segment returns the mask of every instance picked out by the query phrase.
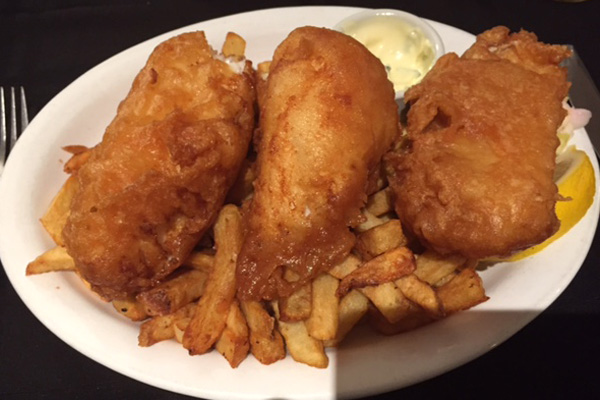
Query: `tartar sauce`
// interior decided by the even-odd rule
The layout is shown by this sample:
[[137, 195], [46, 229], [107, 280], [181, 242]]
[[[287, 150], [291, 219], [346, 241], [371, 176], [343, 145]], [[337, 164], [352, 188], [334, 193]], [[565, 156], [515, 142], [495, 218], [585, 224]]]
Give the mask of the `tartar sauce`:
[[342, 32], [354, 38], [366, 46], [374, 55], [380, 59], [386, 68], [389, 80], [393, 83], [395, 91], [402, 91], [419, 82], [432, 66], [435, 56], [433, 45], [420, 29], [391, 15], [378, 15], [374, 17], [357, 21], [349, 21], [340, 28]]

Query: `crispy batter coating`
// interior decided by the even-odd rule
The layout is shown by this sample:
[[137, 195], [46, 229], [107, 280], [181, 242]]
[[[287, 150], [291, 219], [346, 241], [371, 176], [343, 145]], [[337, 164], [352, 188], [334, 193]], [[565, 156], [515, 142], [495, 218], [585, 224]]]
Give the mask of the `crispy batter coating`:
[[543, 241], [557, 230], [559, 225], [554, 209], [558, 194], [553, 179], [556, 149], [558, 145], [557, 129], [565, 116], [561, 103], [569, 89], [565, 70], [557, 65], [571, 54], [566, 47], [548, 45], [538, 42], [535, 35], [526, 31], [510, 34], [506, 27], [496, 27], [478, 36], [476, 43], [460, 58], [455, 53], [443, 56], [421, 83], [407, 91], [405, 99], [409, 104], [407, 145], [388, 157], [391, 174], [390, 181], [396, 197], [395, 208], [404, 225], [425, 245], [443, 254], [453, 253], [476, 259], [492, 256], [505, 256]]
[[108, 127], [101, 143], [92, 150], [89, 159], [77, 173], [80, 189], [73, 201], [69, 218], [63, 234], [67, 249], [82, 276], [91, 283], [93, 289], [106, 299], [121, 298], [151, 287], [180, 265], [215, 218], [247, 152], [254, 121], [254, 100], [253, 73], [248, 61], [243, 74], [237, 74], [225, 63], [216, 59], [202, 32], [181, 34], [159, 45], [136, 78], [128, 95], [119, 107], [116, 117]]
[[[246, 215], [247, 231], [238, 262], [238, 295], [242, 298], [267, 298], [286, 297], [295, 289], [339, 261], [348, 254], [354, 243], [354, 237], [349, 228], [360, 220], [359, 210], [366, 200], [365, 194], [369, 173], [377, 167], [382, 156], [398, 133], [397, 105], [394, 100], [394, 92], [383, 65], [361, 44], [348, 36], [326, 29], [305, 27], [294, 30], [275, 51], [264, 94], [261, 98], [260, 136], [258, 147], [258, 177], [255, 183], [255, 193]], [[300, 277], [295, 283], [283, 279], [283, 268], [291, 269]]]

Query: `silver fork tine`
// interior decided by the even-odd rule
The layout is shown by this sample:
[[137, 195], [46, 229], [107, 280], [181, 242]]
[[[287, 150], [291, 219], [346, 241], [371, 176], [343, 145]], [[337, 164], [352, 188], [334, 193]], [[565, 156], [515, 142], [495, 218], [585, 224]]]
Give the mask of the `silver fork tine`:
[[22, 85], [20, 88], [20, 96], [21, 118], [21, 133], [23, 132], [28, 125], [29, 121], [28, 116], [28, 111], [25, 93], [25, 89]]
[[16, 107], [15, 88], [11, 86], [10, 95], [10, 138], [9, 151], [12, 149], [17, 139], [17, 126]]
[[24, 87], [19, 86], [19, 106], [20, 110], [19, 121], [17, 125], [17, 96], [15, 87], [10, 87], [10, 137], [8, 137], [6, 100], [5, 98], [4, 87], [0, 87], [0, 175], [2, 172], [8, 155], [16, 143], [20, 134], [24, 131], [28, 124], [28, 112]]
[[0, 86], [0, 174], [3, 169], [6, 156], [6, 143], [7, 139], [6, 122], [6, 115], [4, 93], [4, 88]]

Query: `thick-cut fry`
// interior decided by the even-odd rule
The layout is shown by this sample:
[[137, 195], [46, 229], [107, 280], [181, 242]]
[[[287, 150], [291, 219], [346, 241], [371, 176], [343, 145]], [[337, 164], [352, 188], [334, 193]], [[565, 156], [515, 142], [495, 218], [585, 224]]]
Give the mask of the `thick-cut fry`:
[[268, 74], [269, 73], [271, 65], [271, 61], [266, 61], [258, 63], [257, 68], [257, 73], [261, 75]]
[[145, 320], [148, 316], [143, 305], [134, 298], [129, 298], [127, 299], [116, 299], [112, 301], [113, 306], [120, 314], [133, 321], [140, 321]]
[[436, 282], [436, 284], [431, 287], [437, 288], [440, 287], [444, 285], [454, 278], [458, 273], [458, 270], [456, 270], [440, 279], [440, 280]]
[[183, 343], [183, 338], [185, 331], [191, 320], [191, 318], [182, 318], [175, 322], [173, 325], [174, 330], [175, 338], [179, 343]]
[[64, 245], [62, 237], [62, 231], [66, 223], [70, 211], [70, 207], [73, 197], [78, 190], [79, 186], [76, 178], [70, 175], [52, 201], [48, 209], [40, 221], [55, 243], [60, 246]]
[[447, 283], [437, 289], [437, 294], [443, 305], [445, 311], [448, 314], [468, 309], [489, 299], [485, 294], [483, 284], [481, 279], [475, 270], [471, 268], [465, 268]]
[[312, 285], [312, 309], [309, 317], [306, 321], [306, 326], [310, 335], [316, 339], [325, 340], [335, 339], [338, 327], [339, 299], [336, 294], [339, 284], [339, 280], [328, 274], [322, 274], [313, 280]]
[[338, 296], [342, 297], [352, 289], [357, 288], [362, 288], [368, 286], [374, 286], [388, 282], [392, 282], [400, 278], [413, 272], [415, 268], [415, 262], [413, 253], [407, 247], [401, 247], [387, 252], [365, 263], [341, 280], [338, 290]]
[[301, 321], [307, 319], [311, 315], [312, 297], [312, 285], [308, 283], [299, 288], [296, 292], [292, 293], [289, 297], [285, 298], [279, 299], [278, 303], [280, 314], [279, 319], [286, 322]]
[[140, 331], [138, 337], [138, 344], [142, 347], [149, 347], [161, 341], [168, 340], [174, 338], [175, 334], [173, 326], [173, 318], [171, 314], [167, 316], [159, 316], [147, 321], [140, 326]]
[[369, 260], [395, 248], [407, 245], [408, 241], [403, 232], [400, 221], [395, 218], [389, 221], [361, 233], [357, 236], [356, 249], [364, 260]]
[[385, 187], [387, 188], [382, 189], [368, 197], [367, 202], [365, 206], [366, 210], [373, 215], [377, 217], [381, 216], [385, 214], [393, 211], [392, 193], [390, 187]]
[[235, 59], [241, 59], [244, 57], [246, 45], [246, 41], [240, 36], [233, 32], [228, 32], [224, 43], [222, 47], [222, 52], [223, 56], [227, 57], [231, 57]]
[[387, 335], [394, 335], [403, 332], [410, 331], [427, 324], [434, 320], [431, 316], [418, 306], [409, 302], [409, 306], [403, 317], [395, 322], [390, 322], [380, 311], [374, 307], [369, 308], [369, 312], [370, 322], [375, 329], [381, 333]]
[[268, 365], [284, 358], [286, 354], [282, 335], [276, 328], [275, 323], [275, 319], [268, 313], [260, 302], [254, 301], [242, 301], [240, 304], [248, 325], [250, 332], [250, 348], [252, 353], [257, 360], [263, 364]]
[[85, 146], [79, 146], [77, 145], [73, 146], [66, 146], [62, 149], [74, 155], [65, 163], [63, 170], [69, 174], [73, 174], [77, 172], [87, 161], [91, 153], [89, 148]]
[[226, 326], [215, 346], [216, 350], [226, 358], [232, 368], [236, 368], [246, 357], [249, 351], [250, 346], [249, 341], [249, 332], [244, 315], [241, 310], [238, 302], [235, 299], [231, 306], [227, 317]]
[[442, 316], [444, 311], [441, 303], [434, 289], [426, 283], [413, 274], [411, 274], [401, 278], [395, 282], [397, 286], [409, 300], [419, 305], [432, 316], [438, 318]]
[[385, 317], [389, 322], [394, 323], [400, 320], [406, 316], [411, 306], [411, 302], [405, 297], [400, 289], [392, 282], [388, 282], [377, 286], [361, 288], [360, 290], [374, 305]]
[[[257, 76], [256, 82], [257, 104], [260, 109], [265, 101], [267, 86], [267, 80], [270, 70], [271, 65], [271, 61], [266, 61], [258, 64], [256, 76]], [[255, 148], [258, 148], [262, 131], [259, 126], [255, 131], [253, 139], [254, 144]]]
[[183, 264], [185, 266], [204, 271], [208, 273], [213, 269], [214, 261], [214, 254], [204, 251], [193, 251]]
[[360, 211], [364, 219], [365, 220], [353, 229], [357, 232], [364, 232], [374, 227], [382, 224], [391, 219], [385, 216], [378, 217], [372, 214], [368, 210], [364, 209]]
[[153, 288], [137, 295], [137, 299], [145, 309], [148, 315], [152, 316], [170, 314], [185, 305], [199, 298], [204, 292], [205, 284], [208, 274], [203, 271], [194, 269], [184, 270], [179, 269], [175, 272], [173, 277], [160, 283], [160, 284]]
[[367, 297], [358, 290], [352, 290], [340, 300], [339, 309], [339, 319], [337, 333], [335, 339], [329, 340], [324, 342], [325, 347], [333, 347], [338, 345], [351, 330], [362, 318], [368, 312], [369, 301]]
[[[395, 322], [404, 317], [408, 311], [411, 302], [403, 295], [401, 290], [392, 282], [388, 282], [380, 285], [361, 288], [360, 292], [366, 296], [381, 312], [390, 321]], [[342, 280], [361, 267], [361, 262], [358, 257], [351, 255], [341, 263], [333, 267], [329, 272], [333, 276]]]
[[435, 252], [430, 250], [428, 250], [416, 257], [416, 266], [415, 275], [420, 279], [430, 284], [431, 285], [438, 286], [440, 281], [446, 276], [450, 274], [465, 263], [466, 259], [460, 256], [442, 256]]
[[68, 254], [65, 248], [60, 246], [57, 246], [45, 252], [39, 256], [33, 261], [28, 264], [26, 268], [26, 275], [32, 275], [57, 271], [75, 271], [75, 265], [73, 259]]
[[354, 255], [349, 255], [345, 260], [331, 268], [328, 272], [329, 274], [338, 279], [341, 280], [349, 274], [358, 268], [362, 263], [360, 259]]
[[327, 368], [329, 360], [324, 350], [323, 342], [309, 335], [308, 330], [304, 321], [287, 322], [280, 319], [278, 303], [273, 301], [273, 306], [278, 322], [279, 331], [283, 334], [288, 351], [294, 360], [318, 368]]
[[183, 345], [192, 355], [205, 353], [212, 347], [221, 334], [225, 326], [228, 313], [235, 296], [236, 287], [235, 274], [237, 257], [242, 243], [242, 233], [241, 216], [238, 208], [232, 205], [226, 205], [220, 212], [214, 227], [216, 245], [217, 247], [214, 265], [206, 283], [205, 293], [198, 302], [197, 309], [193, 318], [186, 330], [183, 341]]
[[67, 145], [62, 147], [62, 150], [73, 155], [73, 156], [81, 154], [86, 152], [90, 150], [90, 148], [86, 146], [82, 145]]
[[157, 316], [143, 323], [140, 327], [140, 332], [138, 338], [138, 344], [142, 347], [148, 347], [158, 342], [174, 338], [175, 336], [175, 329], [174, 327], [179, 321], [187, 319], [191, 317], [195, 311], [196, 305], [194, 302], [181, 308], [174, 313], [161, 316]]

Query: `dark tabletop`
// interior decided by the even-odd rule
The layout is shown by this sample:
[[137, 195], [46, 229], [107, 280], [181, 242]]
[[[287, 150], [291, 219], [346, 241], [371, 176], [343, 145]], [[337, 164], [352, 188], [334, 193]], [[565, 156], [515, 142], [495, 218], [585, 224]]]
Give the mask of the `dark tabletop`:
[[[115, 0], [13, 1], [1, 0], [0, 5], [0, 86], [22, 85], [26, 87], [32, 116], [72, 81], [92, 67], [118, 52], [159, 34], [200, 21], [251, 10], [294, 5], [342, 5], [400, 9], [474, 33], [502, 24], [514, 30], [522, 28], [533, 31], [545, 42], [574, 44], [596, 83], [600, 85], [600, 59], [598, 55], [600, 34], [600, 0], [572, 3], [549, 1], [422, 0], [317, 2], [228, 1], [160, 1], [156, 0], [122, 1]], [[598, 398], [600, 394], [600, 378], [597, 365], [600, 355], [600, 239], [597, 232], [590, 253], [574, 280], [553, 304], [530, 324], [500, 346], [472, 362], [438, 377], [392, 393], [379, 395], [375, 399], [427, 399], [437, 395], [452, 398]], [[180, 399], [187, 398], [152, 387], [116, 373], [73, 350], [50, 332], [29, 312], [11, 286], [2, 268], [0, 270], [0, 399], [120, 399], [131, 398]]]

